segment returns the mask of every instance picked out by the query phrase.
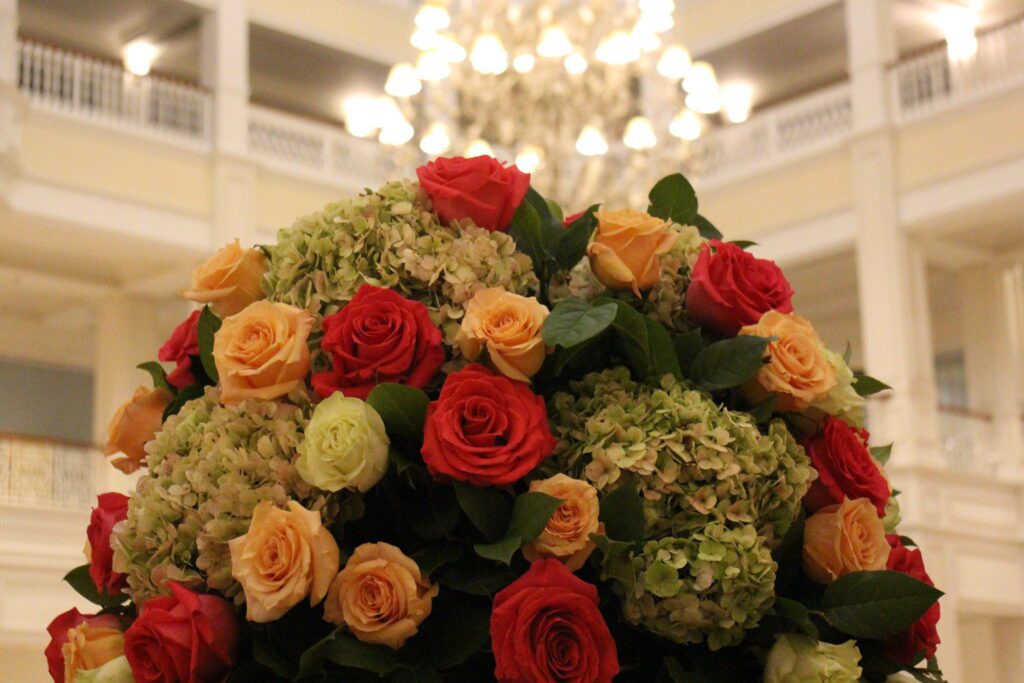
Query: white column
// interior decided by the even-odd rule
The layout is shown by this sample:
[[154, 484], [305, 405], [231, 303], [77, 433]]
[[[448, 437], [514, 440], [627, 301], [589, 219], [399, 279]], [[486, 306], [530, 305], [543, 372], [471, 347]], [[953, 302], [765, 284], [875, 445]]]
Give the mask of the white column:
[[24, 101], [18, 90], [18, 56], [17, 35], [18, 15], [17, 0], [0, 0], [0, 190], [5, 190], [18, 168], [18, 158], [20, 146], [20, 128], [24, 113]]
[[248, 0], [221, 0], [212, 12], [204, 17], [201, 32], [201, 68], [203, 85], [213, 93], [213, 173], [214, 187], [212, 212], [213, 226], [210, 247], [214, 249], [237, 237], [246, 245], [252, 242], [255, 224], [256, 169], [248, 159], [249, 60]]

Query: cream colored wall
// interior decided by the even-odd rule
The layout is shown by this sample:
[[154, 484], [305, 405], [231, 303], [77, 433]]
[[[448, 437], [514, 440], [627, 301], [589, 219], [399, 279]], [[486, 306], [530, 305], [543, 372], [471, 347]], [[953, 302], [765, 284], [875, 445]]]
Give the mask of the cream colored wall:
[[324, 185], [264, 171], [258, 174], [256, 195], [257, 199], [257, 237], [265, 239], [274, 235], [278, 229], [291, 226], [297, 218], [318, 210], [328, 203], [358, 193], [349, 189], [332, 189]]
[[818, 0], [704, 0], [697, 2], [681, 3], [679, 24], [681, 36], [686, 45], [701, 47], [710, 47], [722, 42], [755, 32], [765, 27], [798, 15], [817, 6], [826, 6], [829, 2]]

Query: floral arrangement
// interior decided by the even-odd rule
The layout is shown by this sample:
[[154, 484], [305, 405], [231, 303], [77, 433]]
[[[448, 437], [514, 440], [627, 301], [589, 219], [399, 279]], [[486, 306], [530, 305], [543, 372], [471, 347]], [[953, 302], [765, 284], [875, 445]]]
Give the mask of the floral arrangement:
[[501, 681], [515, 683], [649, 681], [879, 682], [902, 670], [922, 681], [942, 681], [935, 658], [940, 598], [911, 539], [897, 534], [898, 504], [883, 469], [891, 447], [872, 445], [865, 427], [865, 396], [889, 387], [849, 368], [846, 357], [826, 349], [810, 322], [793, 311], [791, 287], [777, 266], [728, 241], [699, 212], [693, 188], [680, 174], [656, 183], [646, 211], [593, 207], [568, 217], [530, 188], [530, 177], [489, 157], [438, 159], [418, 169], [418, 182], [403, 180], [327, 206], [279, 233], [277, 243], [249, 250], [230, 243], [197, 269], [185, 297], [201, 305], [142, 368], [153, 377], [113, 416], [107, 450], [120, 470], [142, 473], [132, 494], [100, 494], [88, 528], [87, 561], [65, 579], [99, 609], [91, 616], [72, 610], [54, 618], [46, 660], [57, 683], [273, 681]]

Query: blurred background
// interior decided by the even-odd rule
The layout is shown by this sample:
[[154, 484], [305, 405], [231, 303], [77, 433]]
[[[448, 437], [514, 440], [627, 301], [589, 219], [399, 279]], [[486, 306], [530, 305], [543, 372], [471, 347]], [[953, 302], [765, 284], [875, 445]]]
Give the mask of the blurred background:
[[83, 531], [96, 492], [131, 486], [98, 453], [110, 415], [147, 377], [133, 366], [150, 359], [189, 308], [177, 296], [196, 263], [231, 238], [257, 244], [328, 201], [406, 174], [431, 155], [491, 153], [535, 174], [536, 185], [570, 213], [599, 197], [610, 204], [642, 206], [647, 187], [659, 176], [682, 170], [697, 186], [702, 211], [731, 239], [754, 240], [756, 254], [778, 260], [796, 291], [795, 305], [836, 351], [852, 345], [852, 366], [888, 381], [898, 391], [871, 400], [873, 443], [897, 442], [887, 472], [902, 494], [903, 530], [923, 547], [931, 576], [943, 590], [940, 658], [951, 682], [1024, 682], [1024, 0], [451, 0], [0, 0], [0, 658], [4, 681], [45, 681], [44, 626], [77, 599], [59, 579], [81, 561]]

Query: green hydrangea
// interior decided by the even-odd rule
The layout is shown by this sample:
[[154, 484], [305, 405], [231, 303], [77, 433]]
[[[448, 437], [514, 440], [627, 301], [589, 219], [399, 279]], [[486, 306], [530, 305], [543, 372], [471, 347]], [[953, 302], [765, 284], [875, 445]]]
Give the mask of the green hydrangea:
[[689, 285], [692, 270], [702, 247], [706, 241], [695, 227], [673, 223], [670, 228], [679, 235], [672, 249], [660, 258], [661, 267], [659, 280], [645, 295], [641, 303], [641, 311], [658, 320], [671, 329], [681, 331], [690, 330], [690, 324], [685, 315], [685, 295]]
[[308, 399], [299, 393], [290, 397], [292, 402], [247, 401], [237, 406], [221, 406], [216, 388], [208, 388], [204, 396], [186, 403], [179, 413], [167, 419], [162, 430], [147, 446], [147, 472], [130, 498], [127, 519], [114, 531], [114, 567], [127, 575], [130, 596], [136, 603], [165, 592], [166, 582], [172, 580], [195, 586], [205, 585], [241, 602], [243, 596], [231, 574], [228, 541], [247, 532], [254, 507], [266, 499], [279, 506], [294, 498], [310, 509], [320, 510], [329, 524], [333, 515], [329, 495], [302, 482], [293, 463], [309, 415]]
[[701, 643], [704, 639], [712, 650], [739, 643], [744, 635], [773, 604], [776, 565], [763, 541], [752, 525], [741, 525], [731, 529], [720, 523], [711, 523], [702, 530], [685, 538], [669, 537], [646, 542], [641, 552], [633, 554], [632, 563], [636, 578], [635, 587], [623, 596], [623, 613], [628, 621], [679, 643]]
[[320, 314], [330, 314], [352, 298], [363, 283], [386, 287], [428, 305], [435, 323], [441, 326], [451, 344], [465, 303], [480, 289], [499, 286], [522, 295], [536, 289], [537, 283], [529, 257], [518, 251], [512, 238], [502, 232], [491, 232], [465, 221], [445, 227], [431, 211], [429, 200], [416, 182], [406, 180], [389, 183], [378, 190], [329, 204], [320, 211], [301, 218], [290, 228], [279, 230], [277, 244], [268, 246], [269, 268], [263, 283], [269, 300], [287, 303]]

